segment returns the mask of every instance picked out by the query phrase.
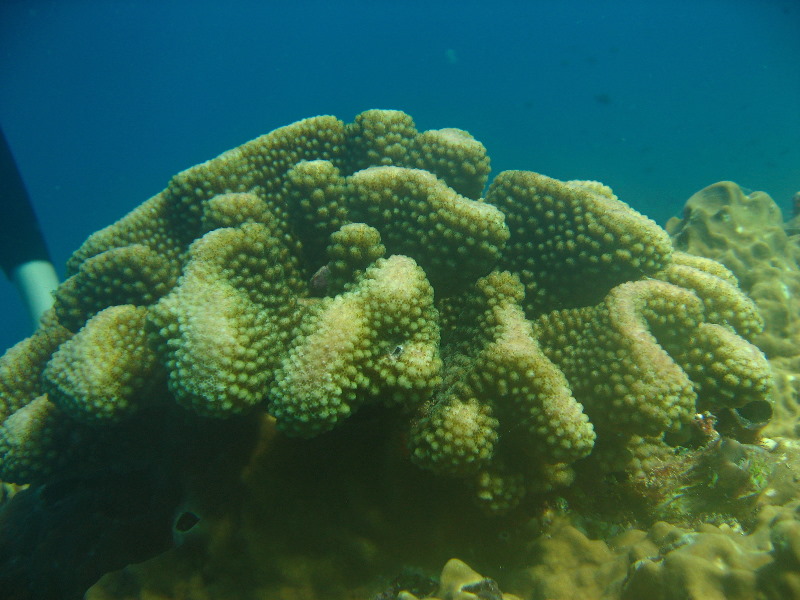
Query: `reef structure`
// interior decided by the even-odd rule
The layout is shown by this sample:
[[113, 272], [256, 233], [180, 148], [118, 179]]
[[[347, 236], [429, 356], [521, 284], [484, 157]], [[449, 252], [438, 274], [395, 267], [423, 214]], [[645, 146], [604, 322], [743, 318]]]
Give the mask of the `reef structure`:
[[[308, 438], [326, 434], [365, 406], [384, 406], [406, 423], [409, 457], [423, 468], [468, 482], [480, 504], [492, 513], [510, 510], [525, 496], [572, 484], [575, 463], [598, 453], [641, 446], [642, 440], [676, 444], [692, 437], [698, 412], [761, 415], [754, 427], [764, 426], [771, 413], [771, 370], [754, 341], [764, 327], [754, 303], [739, 289], [735, 275], [717, 262], [676, 252], [667, 232], [617, 198], [607, 186], [592, 181], [560, 181], [529, 171], [500, 172], [485, 191], [491, 166], [483, 145], [462, 129], [418, 131], [411, 117], [399, 111], [369, 110], [347, 124], [332, 116], [314, 117], [283, 127], [174, 176], [165, 190], [87, 240], [68, 261], [68, 279], [57, 289], [55, 306], [34, 335], [11, 348], [0, 361], [0, 478], [13, 483], [39, 483], [82, 468], [89, 448], [137, 414], [163, 415], [163, 407], [210, 420], [266, 410], [285, 434]], [[598, 464], [619, 467], [604, 457]]]
[[731, 181], [722, 181], [700, 190], [687, 201], [681, 218], [673, 218], [666, 225], [677, 249], [719, 261], [734, 273], [743, 291], [754, 301], [765, 321], [765, 328], [752, 339], [767, 356], [775, 374], [776, 385], [774, 408], [775, 416], [766, 431], [767, 436], [797, 436], [799, 417], [797, 399], [800, 388], [800, 250], [797, 212], [785, 223], [781, 209], [767, 193], [746, 191]]

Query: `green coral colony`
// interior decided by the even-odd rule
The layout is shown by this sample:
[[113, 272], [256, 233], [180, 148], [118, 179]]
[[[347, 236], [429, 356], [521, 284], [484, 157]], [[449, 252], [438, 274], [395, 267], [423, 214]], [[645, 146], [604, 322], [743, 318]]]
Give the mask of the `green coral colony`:
[[399, 111], [369, 110], [348, 125], [331, 116], [313, 117], [274, 131], [175, 176], [164, 191], [87, 240], [68, 262], [69, 278], [57, 289], [55, 307], [35, 334], [9, 350], [0, 361], [0, 478], [13, 483], [43, 482], [79, 458], [82, 446], [102, 431], [150, 407], [171, 403], [212, 419], [264, 408], [289, 436], [313, 437], [335, 428], [363, 405], [391, 406], [406, 422], [409, 456], [419, 467], [464, 480], [487, 511], [503, 513], [526, 496], [572, 485], [575, 463], [588, 457], [609, 470], [636, 463], [632, 457], [692, 438], [698, 413], [770, 415], [771, 372], [765, 356], [750, 342], [764, 327], [754, 304], [741, 292], [732, 273], [719, 263], [675, 251], [667, 232], [617, 198], [608, 187], [592, 181], [559, 181], [529, 171], [498, 173], [482, 198], [491, 167], [484, 146], [462, 129], [417, 131], [411, 117]]

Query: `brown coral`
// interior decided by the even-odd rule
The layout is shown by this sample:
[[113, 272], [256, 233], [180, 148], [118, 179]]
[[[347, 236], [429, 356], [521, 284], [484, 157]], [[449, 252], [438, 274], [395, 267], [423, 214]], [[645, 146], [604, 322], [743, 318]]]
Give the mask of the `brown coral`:
[[331, 116], [315, 117], [278, 129], [173, 177], [166, 189], [113, 225], [91, 236], [69, 261], [70, 280], [59, 289], [55, 313], [32, 346], [33, 360], [13, 351], [0, 360], [0, 374], [21, 374], [23, 382], [0, 386], [19, 391], [1, 396], [6, 420], [47, 392], [47, 401], [71, 418], [93, 423], [124, 420], [147, 405], [176, 403], [195, 415], [223, 417], [265, 408], [277, 418], [279, 429], [304, 437], [325, 433], [363, 405], [395, 406], [401, 422], [410, 423], [413, 460], [435, 471], [467, 478], [486, 507], [508, 510], [525, 494], [541, 494], [573, 482], [573, 466], [592, 452], [596, 432], [609, 437], [659, 436], [689, 425], [696, 410], [740, 410], [768, 405], [768, 370], [762, 356], [745, 338], [758, 340], [759, 316], [722, 266], [676, 257], [666, 233], [597, 182], [562, 182], [532, 172], [499, 173], [482, 200], [489, 164], [484, 147], [461, 129], [417, 131], [412, 119], [402, 112], [372, 110], [346, 124]]
[[535, 173], [524, 171], [506, 171], [496, 176], [487, 193], [486, 200], [502, 210], [511, 233], [503, 263], [508, 269], [518, 273], [526, 289], [526, 310], [533, 315], [558, 308], [589, 305], [598, 302], [614, 285], [658, 271], [668, 263], [672, 250], [667, 234], [651, 220], [635, 211], [615, 197], [607, 187], [591, 182], [563, 182]]
[[696, 193], [687, 201], [682, 217], [672, 219], [666, 226], [678, 248], [692, 254], [709, 258], [728, 267], [757, 308], [766, 326], [751, 334], [737, 327], [737, 331], [755, 343], [769, 358], [776, 373], [776, 408], [777, 416], [767, 430], [774, 434], [785, 434], [796, 430], [800, 412], [796, 399], [800, 388], [800, 303], [800, 246], [795, 228], [789, 223], [784, 223], [779, 206], [764, 192], [747, 193], [733, 182], [723, 181], [712, 185]]

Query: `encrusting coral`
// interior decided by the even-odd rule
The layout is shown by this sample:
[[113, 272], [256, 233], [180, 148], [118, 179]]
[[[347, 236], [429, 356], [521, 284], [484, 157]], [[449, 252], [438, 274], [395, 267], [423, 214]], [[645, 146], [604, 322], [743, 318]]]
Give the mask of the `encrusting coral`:
[[[422, 600], [472, 600], [477, 599], [498, 600], [520, 600], [515, 595], [502, 593], [496, 582], [480, 575], [459, 559], [452, 559], [447, 562], [442, 570], [438, 589], [433, 596], [426, 596]], [[397, 600], [420, 600], [417, 596], [402, 589], [396, 596]]]
[[796, 500], [783, 507], [768, 506], [761, 511], [751, 532], [745, 535], [729, 526], [702, 525], [696, 530], [682, 528], [663, 521], [655, 523], [648, 531], [633, 529], [613, 537], [607, 542], [589, 539], [583, 532], [562, 520], [553, 524], [549, 536], [536, 540], [531, 549], [535, 565], [527, 570], [525, 587], [531, 590], [535, 598], [586, 598], [632, 600], [651, 598], [658, 600], [676, 600], [682, 598], [721, 600], [782, 599], [797, 598], [800, 593], [800, 522]]
[[596, 442], [625, 444], [636, 437], [690, 439], [695, 413], [770, 403], [770, 366], [750, 340], [758, 340], [762, 321], [729, 272], [715, 262], [680, 258], [665, 231], [618, 199], [604, 184], [584, 181], [562, 182], [532, 172], [500, 172], [481, 199], [490, 169], [484, 146], [458, 128], [417, 132], [411, 117], [399, 111], [370, 110], [348, 125], [331, 116], [310, 118], [276, 130], [175, 176], [164, 190], [114, 224], [92, 235], [68, 262], [69, 279], [58, 289], [55, 308], [34, 336], [0, 358], [0, 451], [0, 477], [15, 482], [39, 482], [51, 477], [56, 464], [80, 471], [81, 434], [63, 443], [57, 460], [35, 441], [72, 426], [88, 436], [149, 408], [177, 404], [193, 415], [221, 418], [264, 409], [276, 418], [280, 431], [311, 438], [337, 426], [364, 405], [386, 406], [406, 425], [411, 459], [431, 471], [468, 479], [481, 503], [494, 513], [512, 509], [524, 496], [571, 485], [575, 463], [591, 456]]
[[775, 372], [776, 387], [775, 418], [766, 430], [773, 435], [796, 434], [800, 429], [800, 413], [796, 400], [800, 387], [800, 245], [798, 241], [797, 216], [785, 223], [780, 209], [770, 196], [763, 192], [745, 192], [735, 183], [728, 181], [714, 184], [694, 194], [687, 202], [681, 218], [673, 218], [666, 226], [679, 250], [712, 259], [716, 270], [721, 263], [752, 300], [767, 324], [744, 332], [737, 326], [737, 331], [759, 346], [769, 359]]

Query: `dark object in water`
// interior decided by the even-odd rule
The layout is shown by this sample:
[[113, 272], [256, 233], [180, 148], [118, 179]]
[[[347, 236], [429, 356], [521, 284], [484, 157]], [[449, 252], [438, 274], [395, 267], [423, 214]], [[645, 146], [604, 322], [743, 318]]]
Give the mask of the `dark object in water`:
[[594, 100], [599, 104], [608, 105], [612, 103], [611, 97], [605, 93], [601, 93], [594, 95]]
[[174, 530], [178, 533], [185, 533], [192, 529], [199, 521], [200, 519], [196, 514], [190, 511], [186, 511], [179, 515], [175, 521]]
[[410, 568], [405, 568], [401, 574], [396, 577], [386, 589], [372, 598], [372, 600], [395, 600], [401, 591], [406, 591], [420, 597], [426, 597], [434, 593], [438, 587], [436, 579], [429, 577], [421, 572]]
[[[80, 600], [88, 589], [105, 573], [154, 556], [172, 547], [174, 514], [181, 499], [180, 485], [176, 478], [140, 471], [109, 471], [65, 479], [19, 492], [0, 511], [0, 589], [5, 600]], [[189, 529], [196, 521], [197, 517], [182, 515], [175, 524]]]
[[[250, 414], [223, 420], [203, 419], [170, 405], [149, 408], [112, 427], [93, 443], [76, 450], [75, 458], [64, 466], [59, 477], [19, 492], [0, 508], [0, 600], [81, 600], [87, 590], [106, 573], [149, 559], [173, 547], [200, 520], [194, 510], [214, 506], [235, 494], [240, 466], [247, 462], [266, 420]], [[190, 495], [193, 509], [186, 509]]]
[[312, 277], [309, 283], [310, 294], [314, 297], [323, 297], [327, 293], [330, 286], [330, 268], [328, 265], [324, 265], [317, 270]]
[[53, 267], [43, 236], [24, 183], [11, 150], [2, 130], [0, 128], [0, 268], [17, 288], [29, 314], [33, 328], [36, 328], [43, 313], [53, 305], [52, 291], [58, 286], [58, 278]]
[[0, 219], [0, 267], [8, 277], [12, 279], [12, 273], [19, 265], [35, 260], [50, 261], [49, 254], [28, 194], [12, 153], [2, 129], [0, 129], [0, 197], [2, 201], [2, 219]]
[[481, 600], [503, 600], [501, 591], [497, 583], [491, 579], [485, 578], [475, 583], [467, 584], [461, 587], [461, 591], [472, 594], [477, 598]]

